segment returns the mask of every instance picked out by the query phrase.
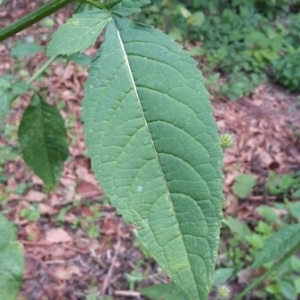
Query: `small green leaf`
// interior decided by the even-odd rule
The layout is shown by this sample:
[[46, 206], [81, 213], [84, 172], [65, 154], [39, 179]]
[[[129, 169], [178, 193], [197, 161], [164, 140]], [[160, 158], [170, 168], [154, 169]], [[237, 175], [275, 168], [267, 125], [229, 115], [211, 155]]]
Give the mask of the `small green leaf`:
[[282, 293], [282, 285], [279, 283], [275, 284], [271, 284], [267, 286], [265, 287], [267, 288], [265, 288], [268, 293], [277, 295]]
[[257, 183], [256, 178], [253, 176], [249, 174], [240, 174], [236, 177], [236, 181], [233, 186], [233, 190], [237, 196], [241, 198], [245, 198], [250, 194], [251, 190]]
[[293, 196], [296, 198], [300, 198], [300, 188], [298, 189], [297, 190], [293, 192]]
[[180, 29], [176, 28], [172, 28], [171, 30], [170, 28], [169, 35], [177, 41], [182, 41], [183, 39], [182, 35], [182, 31]]
[[184, 6], [183, 5], [179, 5], [178, 7], [179, 11], [183, 17], [187, 19], [188, 18], [191, 16], [191, 12]]
[[22, 81], [16, 81], [12, 86], [12, 90], [14, 94], [20, 95], [25, 93], [29, 90], [33, 90], [35, 88], [30, 84], [28, 84]]
[[12, 161], [16, 159], [17, 158], [17, 154], [15, 153], [11, 147], [7, 146], [0, 146], [0, 165], [2, 165], [6, 162], [8, 161]]
[[264, 245], [265, 241], [265, 237], [263, 235], [255, 233], [251, 233], [253, 234], [246, 236], [246, 241], [250, 243], [255, 249], [262, 249]]
[[44, 50], [44, 47], [40, 45], [33, 43], [24, 43], [17, 45], [11, 52], [10, 54], [13, 56], [21, 57], [22, 56], [28, 56], [33, 55], [40, 52]]
[[226, 282], [233, 274], [235, 270], [234, 268], [221, 268], [216, 270], [215, 269], [213, 276], [212, 285], [222, 284]]
[[300, 219], [300, 201], [295, 201], [297, 202], [289, 202], [288, 204], [288, 208], [292, 216], [298, 219]]
[[171, 284], [164, 284], [152, 285], [152, 286], [140, 289], [139, 292], [143, 295], [149, 298], [154, 300], [158, 299], [167, 300], [187, 300], [189, 299], [185, 293], [175, 284], [173, 283], [169, 283]]
[[269, 236], [271, 235], [273, 231], [273, 227], [269, 225], [265, 222], [261, 221], [259, 221], [257, 227], [256, 225], [255, 231], [262, 234], [262, 235]]
[[1, 77], [0, 78], [0, 90], [10, 89], [9, 88], [11, 87], [10, 80], [7, 78], [3, 76]]
[[284, 299], [290, 300], [294, 300], [297, 299], [297, 295], [296, 290], [294, 286], [294, 285], [289, 282], [285, 281], [282, 281], [281, 283], [282, 289], [282, 293], [284, 297]]
[[255, 260], [252, 266], [252, 268], [258, 267], [263, 264], [276, 259], [284, 256], [288, 252], [293, 249], [296, 245], [300, 243], [300, 224], [292, 224], [280, 229], [276, 232], [268, 239], [260, 252], [256, 255]]
[[[11, 105], [11, 101], [14, 100], [14, 95], [19, 95], [24, 93], [29, 90], [34, 88], [33, 86], [24, 82], [16, 80], [16, 78], [9, 78], [11, 77], [6, 75], [1, 77], [0, 78], [0, 121], [5, 119], [6, 116], [9, 111]], [[12, 80], [16, 81], [12, 84], [11, 82]]]
[[205, 17], [203, 13], [198, 11], [198, 12], [193, 13], [188, 19], [188, 23], [193, 26], [201, 26], [203, 23], [205, 19]]
[[123, 0], [122, 2], [112, 8], [112, 12], [119, 15], [124, 16], [128, 16], [134, 13], [140, 12], [140, 7], [141, 7], [151, 2], [148, 0]]
[[67, 136], [64, 121], [56, 108], [43, 101], [39, 95], [35, 93], [31, 100], [31, 104], [25, 111], [20, 124], [18, 132], [20, 147], [25, 161], [35, 174], [39, 176], [49, 188], [54, 188], [58, 182], [63, 168], [64, 162], [68, 156]]
[[256, 210], [260, 216], [264, 218], [268, 221], [273, 224], [274, 223], [281, 223], [279, 216], [275, 213], [272, 207], [266, 205], [262, 205], [258, 207], [257, 206]]
[[246, 223], [246, 222], [240, 220], [229, 216], [225, 218], [227, 219], [223, 219], [222, 222], [223, 223], [228, 226], [232, 233], [238, 234], [237, 235], [239, 240], [242, 241], [246, 241], [246, 237], [251, 234], [251, 231]]
[[104, 28], [111, 20], [111, 18], [107, 11], [89, 11], [75, 14], [53, 34], [47, 50], [47, 55], [52, 56], [62, 54], [67, 54], [67, 55], [78, 52], [83, 52], [87, 48], [95, 43], [96, 39], [101, 32]]
[[16, 231], [13, 225], [0, 213], [0, 230], [1, 234], [0, 243], [0, 300], [15, 300], [18, 294], [24, 272], [24, 261], [23, 248], [21, 244], [16, 241]]
[[82, 53], [73, 53], [67, 57], [67, 63], [69, 63], [71, 61], [75, 62], [77, 64], [82, 66], [86, 66], [90, 65], [92, 60], [93, 60], [94, 56], [89, 55]]
[[290, 268], [294, 271], [300, 273], [300, 259], [295, 255], [293, 255], [290, 260]]
[[298, 277], [293, 280], [293, 281], [297, 295], [299, 295], [300, 293], [300, 277]]

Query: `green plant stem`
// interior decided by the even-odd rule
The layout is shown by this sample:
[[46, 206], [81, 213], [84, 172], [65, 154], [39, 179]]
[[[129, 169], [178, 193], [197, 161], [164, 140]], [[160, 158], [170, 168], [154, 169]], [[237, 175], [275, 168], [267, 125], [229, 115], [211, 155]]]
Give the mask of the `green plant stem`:
[[300, 243], [297, 244], [297, 245], [284, 255], [282, 259], [276, 264], [271, 267], [268, 271], [258, 278], [251, 283], [246, 289], [233, 299], [234, 300], [239, 300], [243, 298], [246, 295], [255, 287], [260, 283], [266, 278], [270, 276], [270, 274], [280, 267], [283, 263], [293, 255], [300, 247]]
[[[28, 81], [25, 82], [28, 84], [30, 84], [48, 68], [59, 56], [59, 55], [51, 57], [45, 64], [43, 64], [36, 73], [34, 73]], [[13, 95], [9, 101], [10, 104], [17, 99], [20, 95], [18, 93], [17, 95]]]
[[0, 42], [10, 37], [28, 27], [34, 24], [44, 18], [55, 12], [61, 8], [74, 1], [76, 0], [53, 0], [46, 4], [22, 18], [13, 23], [1, 30], [0, 31]]
[[56, 60], [59, 56], [59, 55], [56, 56], [54, 56], [49, 59], [46, 63], [41, 66], [37, 72], [33, 74], [31, 78], [25, 83], [30, 84], [39, 76]]

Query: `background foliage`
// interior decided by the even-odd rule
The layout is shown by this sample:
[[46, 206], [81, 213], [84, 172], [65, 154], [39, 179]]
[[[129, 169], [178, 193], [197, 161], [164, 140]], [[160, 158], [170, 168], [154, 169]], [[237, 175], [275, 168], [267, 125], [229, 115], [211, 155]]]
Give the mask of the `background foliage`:
[[[136, 16], [138, 20], [151, 24], [155, 24], [168, 32], [179, 41], [186, 44], [192, 44], [191, 53], [201, 57], [200, 64], [207, 78], [208, 87], [221, 95], [227, 95], [230, 99], [235, 101], [269, 78], [282, 85], [291, 91], [299, 91], [300, 81], [298, 64], [300, 47], [300, 15], [299, 11], [300, 1], [294, 0], [260, 1], [261, 0], [241, 1], [237, 0], [227, 1], [220, 0], [208, 1], [197, 0], [193, 1], [162, 1], [156, 0], [142, 15]], [[216, 73], [223, 78], [218, 87], [212, 87], [217, 80]]]

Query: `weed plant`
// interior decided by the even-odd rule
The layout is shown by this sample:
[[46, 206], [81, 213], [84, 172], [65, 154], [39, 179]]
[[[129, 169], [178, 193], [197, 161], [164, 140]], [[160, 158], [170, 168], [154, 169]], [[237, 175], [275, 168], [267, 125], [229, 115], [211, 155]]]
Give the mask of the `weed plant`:
[[200, 56], [204, 73], [208, 78], [217, 72], [226, 78], [225, 83], [218, 86], [210, 86], [210, 80], [207, 81], [208, 88], [219, 94], [227, 96], [234, 101], [253, 90], [253, 88], [266, 81], [267, 77], [293, 92], [299, 91], [300, 83], [300, 75], [298, 70], [300, 45], [300, 15], [299, 10], [300, 2], [288, 0], [262, 1], [257, 0], [247, 1], [223, 1], [219, 0], [211, 1], [196, 0], [192, 1], [163, 1], [157, 0], [137, 18], [140, 20], [159, 26], [182, 43], [192, 45], [201, 40], [201, 47], [192, 47], [191, 52], [195, 55]]

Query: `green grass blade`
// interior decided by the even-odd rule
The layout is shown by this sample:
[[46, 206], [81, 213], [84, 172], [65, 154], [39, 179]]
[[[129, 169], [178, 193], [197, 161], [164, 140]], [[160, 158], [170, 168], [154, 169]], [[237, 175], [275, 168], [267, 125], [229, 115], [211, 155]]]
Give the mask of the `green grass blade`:
[[256, 257], [252, 267], [253, 268], [259, 267], [261, 265], [268, 262], [282, 257], [288, 252], [292, 249], [298, 244], [300, 243], [300, 224], [294, 224], [286, 226], [280, 229], [276, 232], [272, 234]]

